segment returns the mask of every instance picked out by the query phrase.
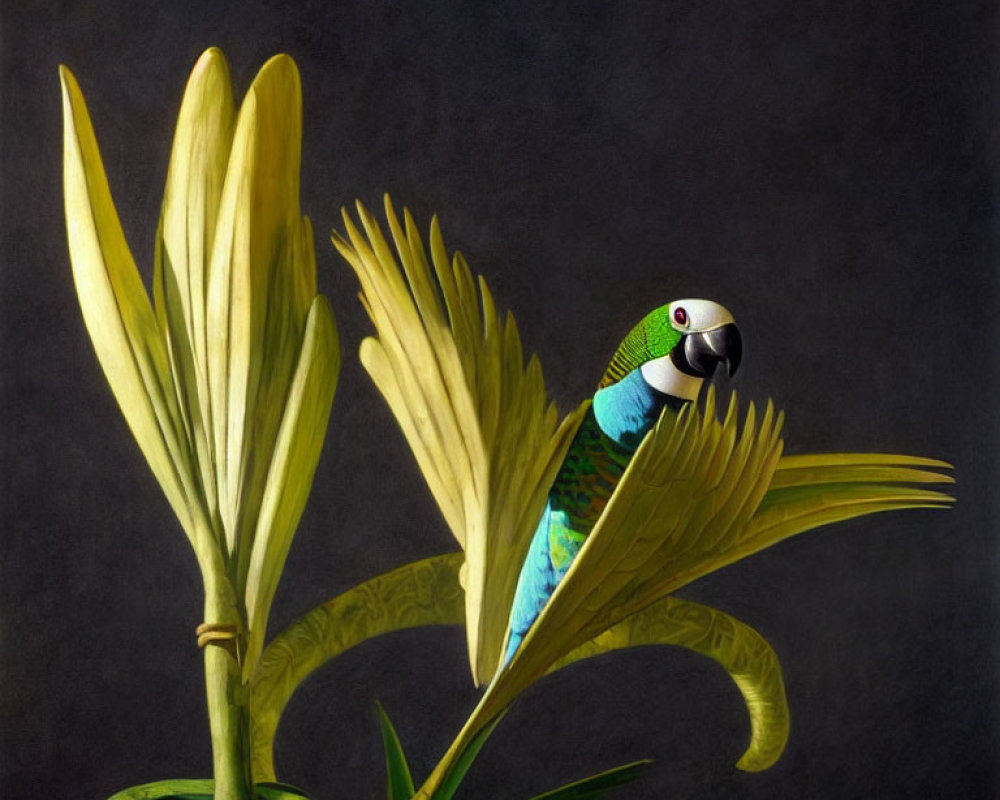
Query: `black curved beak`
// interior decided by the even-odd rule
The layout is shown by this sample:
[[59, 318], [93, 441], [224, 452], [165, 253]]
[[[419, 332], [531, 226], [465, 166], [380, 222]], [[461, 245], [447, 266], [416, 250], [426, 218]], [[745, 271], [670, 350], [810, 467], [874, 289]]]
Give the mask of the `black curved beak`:
[[698, 377], [711, 378], [720, 363], [724, 363], [729, 377], [735, 375], [742, 359], [742, 340], [736, 325], [731, 323], [705, 332], [686, 334], [671, 353], [672, 362], [681, 372]]

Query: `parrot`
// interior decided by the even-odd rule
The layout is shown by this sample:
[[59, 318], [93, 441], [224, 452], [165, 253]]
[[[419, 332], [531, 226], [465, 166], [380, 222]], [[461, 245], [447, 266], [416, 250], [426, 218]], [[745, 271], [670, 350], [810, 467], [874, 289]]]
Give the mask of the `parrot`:
[[686, 404], [696, 401], [705, 379], [711, 379], [722, 364], [730, 378], [735, 375], [742, 357], [742, 340], [732, 314], [720, 304], [706, 299], [681, 299], [654, 309], [631, 330], [616, 350], [594, 394], [591, 405], [558, 470], [520, 571], [509, 619], [501, 669], [511, 661], [530, 628], [565, 575], [610, 498], [636, 450], [665, 409], [675, 414]]

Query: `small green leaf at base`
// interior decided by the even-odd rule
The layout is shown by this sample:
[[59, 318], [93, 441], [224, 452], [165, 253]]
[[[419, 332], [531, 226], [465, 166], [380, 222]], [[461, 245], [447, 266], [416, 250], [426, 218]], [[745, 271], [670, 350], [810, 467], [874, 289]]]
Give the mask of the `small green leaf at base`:
[[285, 783], [277, 782], [260, 782], [255, 785], [255, 792], [260, 800], [298, 800], [302, 798], [309, 800], [308, 796], [302, 789]]
[[409, 800], [416, 793], [407, 762], [398, 736], [382, 705], [376, 701], [386, 760], [387, 786], [387, 794], [388, 800]]
[[426, 625], [461, 625], [464, 620], [464, 596], [457, 576], [465, 556], [459, 552], [431, 558], [405, 565], [361, 584], [303, 615], [270, 642], [263, 655], [252, 685], [252, 712], [253, 776], [273, 780], [273, 742], [282, 712], [294, 691], [307, 676], [331, 659], [368, 639], [395, 631]]
[[191, 796], [211, 796], [214, 788], [214, 781], [210, 779], [171, 779], [130, 787], [111, 796], [108, 800], [159, 800], [163, 798]]
[[630, 782], [636, 779], [644, 768], [652, 762], [648, 760], [640, 760], [611, 769], [584, 779], [579, 780], [537, 796], [531, 800], [595, 800], [603, 795], [610, 789]]
[[467, 772], [489, 736], [497, 726], [506, 713], [502, 713], [480, 730], [455, 759], [451, 768], [439, 786], [431, 796], [431, 800], [451, 800]]
[[[108, 800], [212, 800], [214, 795], [214, 781], [210, 779], [171, 779], [134, 786], [112, 795]], [[288, 784], [274, 782], [256, 783], [255, 788], [256, 800], [310, 800], [304, 791]]]

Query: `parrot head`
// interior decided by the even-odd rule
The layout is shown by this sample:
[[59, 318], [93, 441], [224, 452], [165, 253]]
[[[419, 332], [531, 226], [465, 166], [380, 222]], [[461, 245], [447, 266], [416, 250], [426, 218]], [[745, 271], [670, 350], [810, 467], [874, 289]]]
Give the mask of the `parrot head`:
[[638, 367], [646, 384], [658, 391], [685, 400], [695, 400], [704, 380], [713, 376], [720, 364], [724, 364], [728, 375], [734, 375], [740, 363], [742, 352], [742, 340], [731, 313], [717, 302], [701, 299], [683, 299], [659, 307], [644, 317], [629, 333], [618, 348], [601, 381], [600, 388], [616, 383]]

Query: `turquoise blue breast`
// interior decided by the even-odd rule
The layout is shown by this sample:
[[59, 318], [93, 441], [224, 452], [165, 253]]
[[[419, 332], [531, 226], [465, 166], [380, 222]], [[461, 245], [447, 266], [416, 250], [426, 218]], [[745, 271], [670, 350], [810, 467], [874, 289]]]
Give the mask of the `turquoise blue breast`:
[[663, 407], [672, 399], [651, 389], [637, 368], [619, 382], [596, 392], [592, 405], [571, 446], [550, 492], [550, 506], [552, 513], [549, 522], [550, 557], [557, 571], [564, 572], [603, 511], [638, 445], [656, 422]]
[[655, 423], [665, 405], [680, 406], [680, 402], [649, 388], [637, 368], [621, 381], [598, 391], [571, 445], [550, 491], [547, 504], [532, 541], [519, 577], [509, 626], [510, 630], [505, 662], [510, 660], [523, 638], [566, 572], [609, 501], [637, 447]]

